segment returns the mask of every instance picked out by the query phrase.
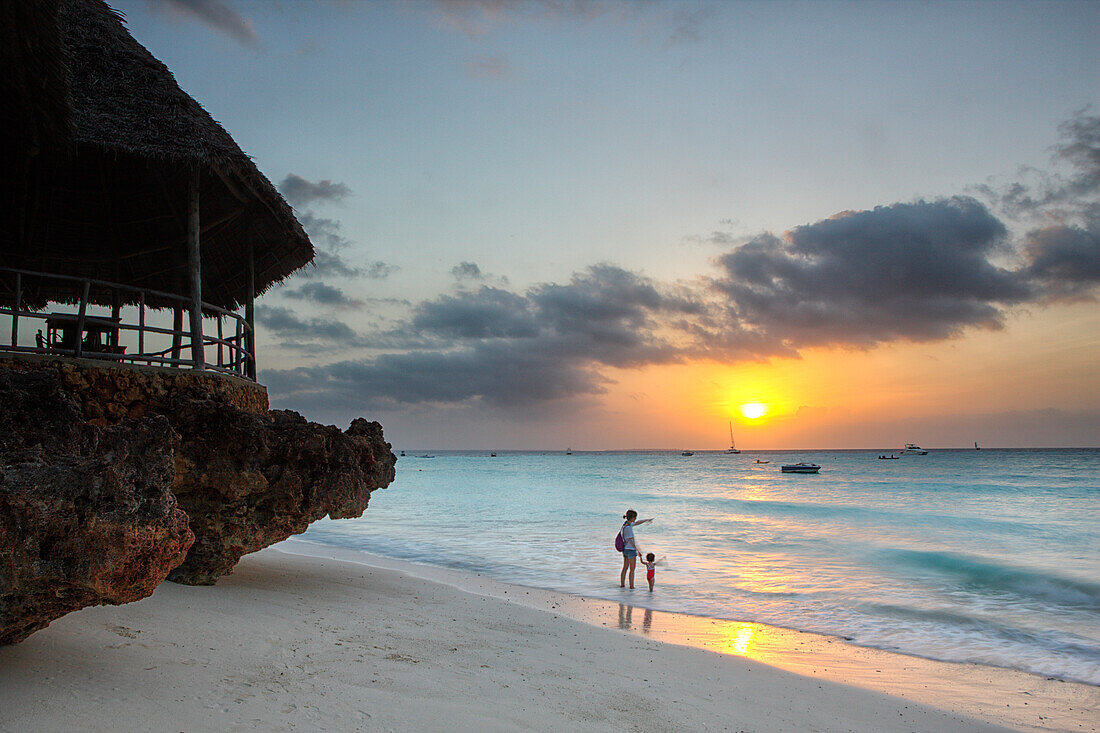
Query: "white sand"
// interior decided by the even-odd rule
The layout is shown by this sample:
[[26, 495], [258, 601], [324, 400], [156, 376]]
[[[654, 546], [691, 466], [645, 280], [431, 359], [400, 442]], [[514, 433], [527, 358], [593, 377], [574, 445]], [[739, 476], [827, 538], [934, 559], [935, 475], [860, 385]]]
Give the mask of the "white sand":
[[[150, 599], [119, 607], [91, 608], [66, 616], [18, 645], [0, 648], [0, 731], [176, 730], [181, 731], [314, 730], [753, 731], [1000, 731], [996, 725], [877, 692], [784, 671], [751, 659], [666, 643], [383, 568], [286, 554], [271, 548], [248, 557], [215, 587], [187, 587], [165, 582]], [[1094, 727], [1096, 719], [1071, 710], [1072, 729]]]

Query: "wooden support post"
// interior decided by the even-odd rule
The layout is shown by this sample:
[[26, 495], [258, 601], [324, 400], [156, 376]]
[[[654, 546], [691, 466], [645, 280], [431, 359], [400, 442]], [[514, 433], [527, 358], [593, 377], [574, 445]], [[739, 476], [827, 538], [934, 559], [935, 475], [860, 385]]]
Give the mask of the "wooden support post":
[[247, 351], [246, 366], [246, 376], [253, 381], [257, 381], [257, 372], [254, 310], [255, 288], [255, 277], [254, 246], [249, 244], [248, 275], [248, 298], [245, 305], [245, 317], [247, 325], [246, 344]]
[[82, 354], [82, 346], [86, 315], [90, 289], [90, 282], [84, 280], [82, 294], [79, 307], [75, 338], [74, 350], [76, 358], [80, 358]]
[[205, 368], [202, 322], [202, 298], [199, 197], [200, 169], [196, 165], [191, 172], [189, 183], [188, 248], [188, 267], [190, 278], [190, 293], [191, 297], [190, 318], [192, 359], [193, 369], [201, 370]]
[[179, 359], [181, 355], [182, 343], [183, 315], [182, 307], [178, 304], [173, 306], [173, 327], [171, 359]]
[[223, 366], [223, 348], [222, 339], [223, 341], [222, 313], [217, 313], [217, 335], [218, 339], [217, 348], [217, 366]]
[[[121, 298], [117, 287], [112, 294], [112, 302], [111, 317], [117, 324], [120, 320], [121, 308]], [[108, 345], [111, 347], [118, 347], [119, 329], [112, 329], [108, 334]]]
[[234, 346], [233, 355], [233, 370], [243, 375], [246, 368], [246, 360], [244, 356], [244, 337], [242, 321], [238, 318], [234, 318], [235, 326]]
[[12, 320], [11, 335], [11, 347], [18, 347], [18, 324], [19, 312], [21, 309], [21, 298], [22, 292], [21, 273], [16, 273], [15, 278], [15, 295]]
[[144, 354], [144, 338], [145, 316], [145, 296], [144, 291], [141, 291], [139, 299], [139, 319], [138, 342], [138, 354]]

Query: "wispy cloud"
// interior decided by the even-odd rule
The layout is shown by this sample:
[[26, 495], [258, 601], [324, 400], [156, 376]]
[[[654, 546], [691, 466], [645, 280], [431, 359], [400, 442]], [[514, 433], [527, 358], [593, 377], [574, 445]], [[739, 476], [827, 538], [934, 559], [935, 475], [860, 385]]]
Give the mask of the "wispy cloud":
[[247, 46], [254, 47], [258, 45], [259, 39], [251, 21], [235, 11], [223, 0], [163, 0], [163, 6], [179, 15], [196, 19], [209, 27], [230, 37]]
[[474, 78], [489, 79], [504, 79], [513, 75], [515, 70], [505, 55], [489, 56], [479, 55], [467, 60], [464, 64], [467, 73]]
[[1019, 171], [1019, 179], [1005, 183], [993, 182], [974, 187], [976, 191], [996, 205], [1010, 217], [1027, 217], [1063, 218], [1086, 211], [1093, 204], [1100, 191], [1100, 115], [1090, 114], [1091, 107], [1076, 112], [1059, 126], [1061, 140], [1054, 148], [1055, 160], [1070, 165], [1070, 174], [1061, 174], [1030, 168]]
[[484, 38], [498, 29], [523, 22], [546, 23], [589, 23], [603, 19], [646, 34], [661, 36], [668, 46], [697, 42], [705, 35], [708, 25], [720, 3], [683, 0], [671, 3], [636, 2], [632, 0], [435, 0], [436, 20], [443, 27], [459, 32], [476, 41]]
[[384, 279], [398, 270], [398, 266], [378, 260], [353, 263], [344, 254], [353, 244], [343, 233], [341, 222], [336, 219], [317, 215], [311, 207], [322, 203], [344, 201], [352, 192], [346, 184], [325, 179], [316, 182], [290, 172], [277, 187], [296, 209], [296, 216], [315, 245], [315, 256], [312, 266], [305, 268], [298, 276], [306, 278], [324, 278], [328, 277]]

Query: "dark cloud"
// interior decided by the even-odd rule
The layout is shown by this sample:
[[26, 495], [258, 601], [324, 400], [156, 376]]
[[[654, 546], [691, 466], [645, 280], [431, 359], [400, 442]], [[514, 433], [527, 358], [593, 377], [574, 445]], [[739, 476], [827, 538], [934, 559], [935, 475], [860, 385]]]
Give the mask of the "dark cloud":
[[350, 189], [346, 184], [327, 180], [313, 182], [290, 172], [277, 187], [283, 195], [294, 207], [309, 205], [321, 201], [338, 201], [347, 197], [351, 193]]
[[606, 379], [590, 366], [564, 357], [549, 350], [516, 349], [505, 343], [487, 342], [473, 348], [452, 352], [431, 351], [384, 355], [369, 361], [347, 361], [321, 367], [264, 371], [268, 389], [284, 398], [316, 393], [344, 398], [350, 403], [381, 405], [396, 403], [437, 403], [450, 404], [476, 402], [505, 407], [514, 407], [602, 392]]
[[1016, 273], [994, 266], [988, 257], [1006, 246], [1007, 228], [980, 203], [971, 198], [957, 197], [929, 202], [921, 201], [844, 214], [813, 224], [797, 227], [785, 236], [763, 235], [719, 258], [725, 273], [713, 285], [729, 298], [731, 310], [752, 327], [801, 345], [842, 344], [867, 345], [898, 339], [929, 340], [949, 337], [970, 326], [999, 327], [1004, 316], [1000, 306], [1020, 303], [1030, 296], [1030, 288]]
[[258, 46], [258, 39], [251, 21], [241, 16], [221, 0], [165, 0], [167, 6], [182, 15], [193, 17], [210, 27], [235, 39], [243, 44], [250, 46]]
[[295, 289], [284, 290], [284, 294], [293, 299], [308, 300], [321, 305], [337, 307], [356, 308], [363, 306], [362, 301], [347, 296], [341, 289], [318, 281], [306, 283]]
[[[284, 397], [308, 383], [308, 389], [351, 396], [376, 395], [379, 401], [452, 403], [477, 402], [504, 407], [528, 407], [537, 403], [604, 391], [606, 382], [599, 369], [606, 366], [626, 367], [680, 360], [688, 353], [684, 344], [676, 344], [676, 334], [688, 339], [716, 337], [701, 325], [709, 309], [684, 289], [661, 285], [641, 275], [605, 263], [576, 274], [568, 284], [541, 284], [522, 294], [487, 286], [417, 304], [408, 321], [389, 331], [363, 335], [358, 344], [374, 348], [401, 348], [406, 352], [321, 367], [269, 373], [268, 388]], [[728, 345], [734, 349], [734, 340], [727, 332]], [[716, 339], [708, 348], [723, 348]], [[692, 334], [687, 324], [699, 329]]]
[[418, 331], [445, 338], [457, 339], [508, 338], [532, 338], [538, 335], [539, 327], [525, 298], [500, 289], [484, 287], [475, 293], [463, 294], [457, 297], [446, 296], [420, 304], [411, 322], [412, 327]]
[[282, 338], [297, 340], [320, 341], [333, 341], [347, 343], [357, 342], [358, 335], [351, 327], [341, 321], [325, 318], [303, 318], [293, 311], [285, 307], [261, 305], [256, 308], [256, 317], [260, 324]]
[[1051, 226], [1029, 232], [1025, 244], [1025, 252], [1028, 262], [1026, 272], [1028, 277], [1041, 284], [1047, 297], [1055, 299], [1088, 296], [1100, 282], [1100, 206], [1096, 206], [1084, 226]]
[[451, 273], [458, 281], [466, 280], [483, 280], [483, 275], [481, 269], [476, 263], [463, 261], [452, 268]]

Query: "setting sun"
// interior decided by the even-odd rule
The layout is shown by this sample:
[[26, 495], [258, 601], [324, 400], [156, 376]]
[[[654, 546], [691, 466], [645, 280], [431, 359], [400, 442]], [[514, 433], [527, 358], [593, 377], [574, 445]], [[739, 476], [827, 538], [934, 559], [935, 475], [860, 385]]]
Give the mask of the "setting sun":
[[747, 403], [740, 406], [741, 415], [749, 419], [757, 419], [768, 413], [768, 405], [763, 403], [755, 402], [753, 403]]

